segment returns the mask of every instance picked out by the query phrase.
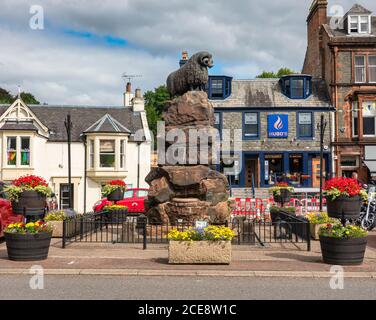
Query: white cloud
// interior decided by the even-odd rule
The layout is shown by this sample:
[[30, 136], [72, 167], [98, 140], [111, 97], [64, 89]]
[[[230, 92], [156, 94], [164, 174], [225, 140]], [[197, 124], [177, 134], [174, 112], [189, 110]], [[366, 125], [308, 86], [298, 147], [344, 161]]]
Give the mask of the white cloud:
[[[84, 103], [93, 104], [121, 104], [124, 84], [120, 77], [123, 72], [144, 75], [134, 82], [144, 90], [150, 89], [165, 82], [167, 75], [177, 67], [180, 52], [185, 49], [192, 53], [199, 50], [207, 50], [213, 53], [215, 62], [220, 65], [220, 71], [236, 77], [253, 77], [262, 70], [275, 70], [283, 66], [299, 71], [303, 62], [306, 46], [306, 19], [311, 0], [286, 0], [282, 1], [266, 0], [239, 1], [217, 0], [200, 1], [168, 0], [157, 1], [151, 0], [41, 0], [36, 3], [44, 7], [45, 31], [32, 31], [29, 27], [29, 6], [36, 4], [34, 0], [1, 0], [0, 25], [0, 37], [4, 45], [0, 51], [0, 86], [16, 91], [17, 84], [21, 84], [24, 90], [32, 92], [43, 102], [62, 104]], [[129, 47], [110, 46], [97, 40], [106, 36], [120, 37], [128, 41]], [[63, 33], [68, 30], [95, 34], [98, 39], [87, 39]], [[342, 4], [346, 12], [352, 5], [354, 0], [345, 0], [330, 4]], [[375, 8], [372, 0], [365, 0], [361, 3], [371, 10]]]

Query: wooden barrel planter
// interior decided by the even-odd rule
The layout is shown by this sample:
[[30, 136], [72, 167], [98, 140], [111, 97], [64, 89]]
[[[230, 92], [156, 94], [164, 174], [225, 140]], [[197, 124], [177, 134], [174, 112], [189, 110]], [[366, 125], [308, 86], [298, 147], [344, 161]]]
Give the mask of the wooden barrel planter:
[[15, 233], [4, 233], [8, 254], [9, 260], [20, 261], [34, 261], [43, 260], [47, 259], [52, 235], [52, 232], [48, 233], [25, 234]]
[[362, 200], [360, 196], [356, 196], [352, 197], [340, 197], [335, 200], [330, 200], [332, 199], [327, 198], [327, 211], [329, 217], [334, 218], [350, 220], [350, 219], [354, 220], [359, 218], [362, 204]]
[[280, 195], [273, 195], [274, 201], [278, 203], [284, 204], [289, 202], [291, 198], [291, 192], [288, 190], [280, 190]]
[[31, 216], [40, 216], [45, 213], [46, 201], [46, 197], [36, 191], [32, 190], [26, 190], [21, 193], [19, 197], [18, 202], [12, 202], [13, 213], [21, 215], [24, 214], [24, 210], [26, 209], [26, 215]]
[[363, 263], [366, 248], [367, 244], [367, 237], [361, 238], [343, 239], [328, 237], [320, 236], [320, 244], [324, 263], [335, 265], [359, 265]]
[[119, 188], [118, 188], [111, 193], [107, 195], [107, 200], [116, 202], [124, 199], [124, 193], [123, 189]]

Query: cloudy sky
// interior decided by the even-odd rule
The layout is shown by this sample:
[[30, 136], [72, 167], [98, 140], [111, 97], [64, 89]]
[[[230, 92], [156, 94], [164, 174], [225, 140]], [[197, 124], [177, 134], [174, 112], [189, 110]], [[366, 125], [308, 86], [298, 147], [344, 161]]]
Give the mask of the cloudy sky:
[[[0, 85], [13, 93], [17, 93], [17, 85], [21, 85], [22, 90], [32, 92], [42, 103], [59, 104], [121, 105], [124, 85], [123, 73], [143, 76], [134, 80], [134, 85], [144, 90], [151, 89], [165, 82], [166, 75], [177, 68], [182, 49], [191, 53], [202, 50], [208, 50], [213, 54], [216, 66], [210, 73], [231, 75], [237, 78], [251, 78], [264, 70], [274, 70], [284, 66], [301, 71], [306, 45], [306, 19], [311, 0], [203, 0], [47, 0], [0, 0]], [[43, 8], [44, 28], [35, 30], [37, 13], [29, 13], [34, 4]], [[329, 1], [329, 7], [340, 4], [347, 12], [355, 0]], [[360, 0], [360, 4], [376, 13], [376, 7], [374, 0]]]

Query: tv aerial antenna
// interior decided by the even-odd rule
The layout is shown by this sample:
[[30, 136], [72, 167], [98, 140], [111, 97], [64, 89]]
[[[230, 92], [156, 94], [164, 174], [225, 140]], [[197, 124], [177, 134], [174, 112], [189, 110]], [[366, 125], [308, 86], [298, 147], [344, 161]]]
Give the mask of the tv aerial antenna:
[[122, 78], [125, 80], [128, 80], [128, 82], [132, 82], [132, 79], [139, 78], [143, 77], [141, 76], [143, 75], [131, 74], [127, 74], [126, 72], [122, 74]]

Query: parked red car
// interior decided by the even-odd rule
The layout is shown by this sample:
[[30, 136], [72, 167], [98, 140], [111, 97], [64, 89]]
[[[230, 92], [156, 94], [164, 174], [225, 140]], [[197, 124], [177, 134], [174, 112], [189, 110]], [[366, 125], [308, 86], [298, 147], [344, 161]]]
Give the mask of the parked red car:
[[[133, 189], [127, 189], [124, 194], [124, 199], [117, 202], [116, 205], [123, 205], [128, 207], [128, 212], [139, 213], [145, 213], [145, 206], [144, 202], [147, 197], [148, 193], [148, 189], [135, 188]], [[106, 205], [111, 205], [114, 203], [106, 199], [108, 198], [103, 198], [94, 204], [93, 208], [94, 212], [98, 212], [102, 210]]]

